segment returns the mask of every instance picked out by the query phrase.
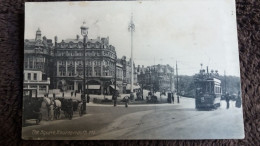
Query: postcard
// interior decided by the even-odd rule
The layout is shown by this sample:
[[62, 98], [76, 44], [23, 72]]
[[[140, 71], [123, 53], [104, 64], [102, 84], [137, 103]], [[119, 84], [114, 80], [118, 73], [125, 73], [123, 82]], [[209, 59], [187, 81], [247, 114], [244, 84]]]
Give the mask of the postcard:
[[244, 130], [240, 81], [240, 71], [236, 19], [235, 0], [173, 0], [171, 1], [129, 1], [53, 2], [25, 2], [24, 60], [23, 101], [23, 117], [22, 138], [26, 140], [130, 140], [157, 139], [161, 140], [200, 139], [244, 139]]

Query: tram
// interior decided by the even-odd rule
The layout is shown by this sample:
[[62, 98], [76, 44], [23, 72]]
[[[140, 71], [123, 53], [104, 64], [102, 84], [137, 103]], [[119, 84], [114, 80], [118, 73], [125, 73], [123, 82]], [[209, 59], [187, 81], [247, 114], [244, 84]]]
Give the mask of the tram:
[[195, 97], [195, 105], [196, 109], [215, 109], [219, 107], [220, 107], [220, 103], [222, 92], [221, 85], [221, 81], [222, 80], [218, 79], [218, 75], [217, 70], [214, 74], [214, 71], [211, 71], [211, 73], [205, 73], [205, 70], [200, 70], [200, 73], [195, 75], [194, 80], [196, 90]]

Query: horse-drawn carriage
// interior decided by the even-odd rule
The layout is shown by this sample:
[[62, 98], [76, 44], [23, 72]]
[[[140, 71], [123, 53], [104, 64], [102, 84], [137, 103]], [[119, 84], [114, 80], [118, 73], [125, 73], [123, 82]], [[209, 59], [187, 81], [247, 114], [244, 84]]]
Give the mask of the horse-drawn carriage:
[[40, 111], [42, 102], [43, 101], [42, 98], [38, 98], [37, 95], [37, 90], [35, 89], [24, 89], [23, 92], [23, 125], [24, 125], [27, 119], [34, 119], [36, 120], [36, 124], [39, 124], [42, 119], [42, 115]]

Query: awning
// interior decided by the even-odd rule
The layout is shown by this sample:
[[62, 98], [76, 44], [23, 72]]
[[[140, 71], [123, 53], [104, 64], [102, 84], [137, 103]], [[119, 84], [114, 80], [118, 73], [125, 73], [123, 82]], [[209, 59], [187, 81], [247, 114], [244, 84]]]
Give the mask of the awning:
[[[114, 85], [110, 85], [110, 87], [114, 89]], [[116, 86], [116, 90], [119, 90], [119, 88], [120, 87]]]
[[[97, 90], [100, 89], [100, 85], [88, 85], [88, 89], [93, 89]], [[87, 86], [86, 84], [86, 88], [87, 90]]]
[[[133, 85], [133, 89], [140, 89], [140, 86], [138, 85]], [[130, 90], [131, 89], [131, 85], [129, 84], [128, 85], [127, 83], [126, 90]]]

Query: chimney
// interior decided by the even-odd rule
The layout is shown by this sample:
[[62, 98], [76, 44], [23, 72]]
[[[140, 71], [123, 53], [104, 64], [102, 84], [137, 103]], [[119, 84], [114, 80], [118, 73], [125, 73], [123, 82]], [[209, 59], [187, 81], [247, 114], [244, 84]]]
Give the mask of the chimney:
[[79, 40], [80, 36], [78, 35], [76, 35], [76, 40]]
[[208, 72], [208, 65], [207, 67], [207, 74]]
[[46, 36], [43, 36], [43, 41], [46, 41], [47, 40]]
[[54, 38], [55, 42], [59, 41], [58, 40], [58, 37], [56, 35]]

